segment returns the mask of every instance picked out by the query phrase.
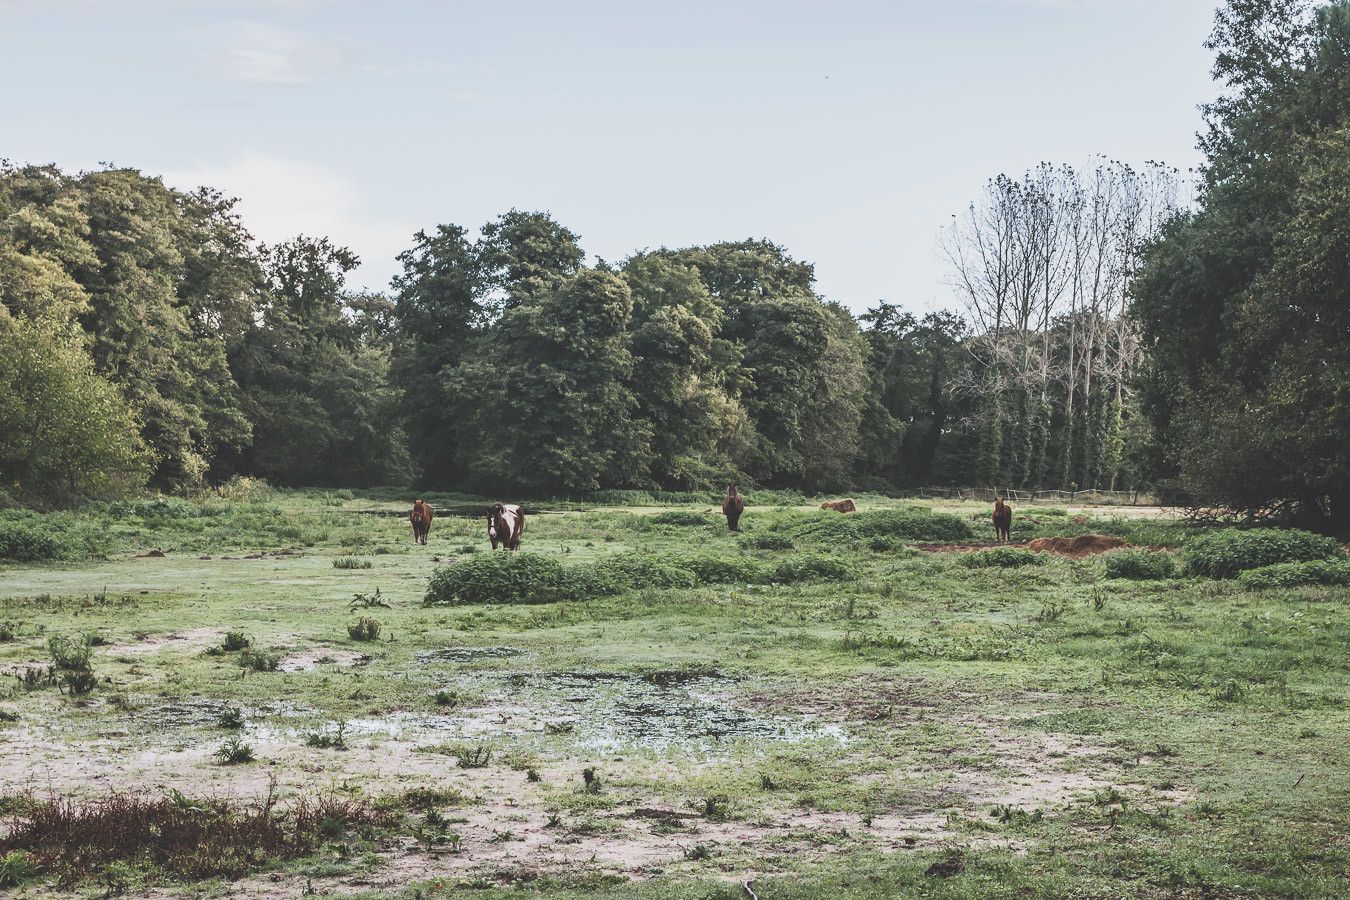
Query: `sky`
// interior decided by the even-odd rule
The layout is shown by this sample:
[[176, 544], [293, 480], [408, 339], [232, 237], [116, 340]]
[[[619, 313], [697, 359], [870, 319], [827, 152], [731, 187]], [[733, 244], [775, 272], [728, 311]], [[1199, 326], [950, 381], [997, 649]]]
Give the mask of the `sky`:
[[936, 241], [940, 231], [997, 173], [1019, 174], [1042, 160], [1084, 165], [1098, 154], [1136, 164], [1158, 159], [1185, 170], [1198, 164], [1199, 105], [1214, 96], [1205, 41], [1218, 0], [552, 0], [0, 0], [0, 158], [83, 170], [107, 163], [138, 168], [177, 187], [212, 186], [238, 197], [246, 226], [259, 239], [275, 243], [299, 233], [328, 236], [361, 255], [351, 286], [386, 289], [414, 232], [450, 222], [474, 229], [508, 209], [545, 210], [578, 234], [590, 258], [617, 261], [640, 249], [766, 237], [815, 265], [819, 292], [859, 312], [882, 299], [920, 311], [957, 305]]

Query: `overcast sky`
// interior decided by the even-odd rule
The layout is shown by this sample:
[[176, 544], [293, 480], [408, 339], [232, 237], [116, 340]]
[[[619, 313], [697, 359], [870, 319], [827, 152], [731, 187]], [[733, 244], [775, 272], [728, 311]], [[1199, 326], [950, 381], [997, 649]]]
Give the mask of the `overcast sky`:
[[547, 210], [580, 235], [588, 254], [617, 261], [635, 250], [765, 236], [815, 264], [820, 292], [859, 312], [881, 298], [918, 310], [953, 305], [935, 235], [993, 174], [1021, 172], [1041, 160], [1082, 164], [1098, 153], [1134, 163], [1160, 159], [1186, 170], [1197, 163], [1198, 105], [1213, 95], [1205, 40], [1217, 0], [714, 0], [539, 0], [0, 0], [0, 158], [80, 169], [107, 162], [139, 168], [176, 186], [213, 185], [235, 195], [254, 236], [273, 242], [299, 233], [326, 234], [362, 256], [353, 286], [385, 288], [413, 231], [447, 221], [475, 228], [510, 207]]

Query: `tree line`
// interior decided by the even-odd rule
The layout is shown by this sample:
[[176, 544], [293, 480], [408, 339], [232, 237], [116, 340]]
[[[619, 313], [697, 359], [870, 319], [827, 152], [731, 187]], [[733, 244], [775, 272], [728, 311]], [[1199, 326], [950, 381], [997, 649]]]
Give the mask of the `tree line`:
[[48, 165], [0, 167], [0, 489], [24, 502], [55, 503], [144, 487], [187, 491], [241, 472], [292, 485], [403, 483], [536, 494], [575, 494], [610, 487], [706, 489], [729, 481], [816, 491], [963, 483], [1032, 488], [1152, 488], [1180, 501], [1331, 521], [1350, 503], [1344, 440], [1350, 429], [1348, 279], [1350, 18], [1346, 2], [1228, 0], [1210, 42], [1223, 95], [1206, 109], [1205, 162], [1189, 202], [1179, 173], [1156, 163], [1137, 169], [1105, 159], [1083, 169], [1045, 164], [1023, 175], [994, 177], [940, 237], [962, 309], [917, 316], [885, 301], [857, 316], [818, 293], [812, 266], [767, 239], [637, 252], [618, 263], [588, 262], [578, 236], [546, 213], [511, 210], [474, 231], [451, 223], [415, 235], [388, 292], [355, 292], [345, 283], [358, 258], [328, 238], [303, 236], [273, 246], [253, 241], [230, 198], [210, 189], [182, 192], [130, 168], [68, 174]]

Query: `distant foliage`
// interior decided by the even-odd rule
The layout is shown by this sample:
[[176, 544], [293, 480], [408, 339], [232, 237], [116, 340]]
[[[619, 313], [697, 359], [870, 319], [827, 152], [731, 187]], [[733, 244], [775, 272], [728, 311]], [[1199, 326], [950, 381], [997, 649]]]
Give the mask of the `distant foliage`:
[[235, 474], [216, 487], [216, 492], [221, 498], [230, 500], [254, 502], [259, 502], [274, 499], [277, 493], [275, 489], [263, 478]]
[[964, 555], [960, 563], [967, 568], [1013, 568], [1044, 565], [1047, 559], [1046, 554], [1008, 547], [999, 547]]
[[972, 526], [962, 518], [944, 513], [935, 513], [925, 508], [907, 507], [905, 508], [873, 510], [845, 516], [829, 511], [820, 511], [775, 527], [773, 533], [823, 545], [861, 544], [868, 547], [874, 539], [884, 538], [910, 542], [949, 542], [969, 540], [975, 536]]
[[1295, 529], [1225, 529], [1193, 540], [1185, 546], [1183, 555], [1188, 573], [1215, 578], [1233, 578], [1243, 571], [1280, 563], [1344, 558], [1343, 547], [1334, 538]]
[[1106, 578], [1136, 580], [1163, 580], [1175, 577], [1178, 567], [1173, 554], [1165, 552], [1151, 552], [1144, 550], [1124, 550], [1104, 555]]
[[676, 526], [702, 526], [710, 524], [713, 520], [708, 516], [698, 512], [679, 510], [672, 510], [660, 513], [652, 517], [652, 522], [657, 525]]
[[865, 536], [887, 536], [921, 542], [943, 542], [964, 540], [975, 536], [971, 525], [963, 519], [953, 515], [914, 508], [865, 511], [848, 520]]
[[1309, 585], [1343, 586], [1350, 585], [1350, 561], [1333, 559], [1302, 562], [1279, 563], [1241, 572], [1238, 577], [1239, 582], [1246, 587], [1255, 589], [1276, 588], [1285, 588]]

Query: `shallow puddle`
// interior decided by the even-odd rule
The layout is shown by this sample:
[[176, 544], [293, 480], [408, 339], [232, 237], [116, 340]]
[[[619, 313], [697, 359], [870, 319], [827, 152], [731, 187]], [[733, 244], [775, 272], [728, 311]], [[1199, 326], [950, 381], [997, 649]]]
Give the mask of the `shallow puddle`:
[[525, 651], [516, 648], [501, 646], [496, 647], [447, 647], [436, 650], [417, 652], [416, 657], [419, 662], [427, 663], [434, 662], [469, 662], [487, 659], [497, 659], [521, 656]]
[[[421, 744], [444, 742], [454, 738], [490, 742], [496, 739], [536, 738], [561, 741], [584, 753], [616, 753], [635, 749], [713, 754], [727, 751], [741, 741], [793, 743], [824, 740], [842, 745], [849, 741], [844, 727], [795, 713], [772, 714], [739, 705], [728, 693], [734, 679], [710, 672], [662, 671], [639, 674], [582, 671], [554, 673], [476, 673], [456, 678], [482, 700], [469, 707], [433, 711], [401, 710], [383, 715], [353, 718], [344, 722], [346, 738], [392, 738]], [[339, 721], [327, 719], [321, 710], [284, 700], [242, 707], [245, 734], [260, 740], [286, 742], [300, 740], [309, 732], [336, 729]], [[174, 728], [215, 728], [231, 704], [221, 700], [194, 697], [146, 707], [130, 713], [123, 721], [161, 733]]]
[[739, 740], [794, 742], [824, 739], [843, 744], [848, 738], [841, 726], [816, 723], [798, 715], [767, 715], [740, 707], [725, 695], [731, 679], [714, 673], [667, 671], [634, 675], [604, 672], [579, 672], [507, 675], [506, 694], [516, 703], [542, 711], [548, 732], [571, 735], [578, 748], [594, 752], [618, 752], [628, 748], [673, 751], [716, 752]]

